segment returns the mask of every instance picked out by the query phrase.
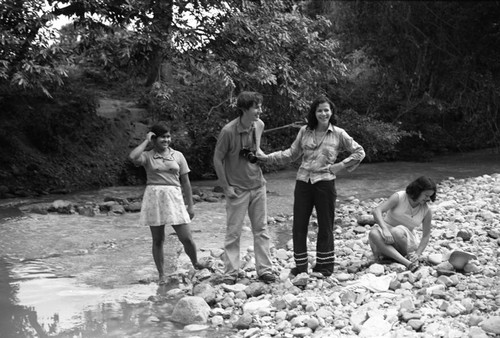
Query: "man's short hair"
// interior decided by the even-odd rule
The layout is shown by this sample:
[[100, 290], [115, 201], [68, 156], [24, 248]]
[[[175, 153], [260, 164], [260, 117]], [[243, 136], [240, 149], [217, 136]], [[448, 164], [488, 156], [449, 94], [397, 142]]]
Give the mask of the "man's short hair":
[[236, 104], [238, 109], [240, 110], [241, 115], [243, 110], [249, 109], [255, 105], [257, 105], [262, 104], [263, 100], [263, 96], [259, 93], [257, 92], [247, 91], [243, 91], [238, 95]]

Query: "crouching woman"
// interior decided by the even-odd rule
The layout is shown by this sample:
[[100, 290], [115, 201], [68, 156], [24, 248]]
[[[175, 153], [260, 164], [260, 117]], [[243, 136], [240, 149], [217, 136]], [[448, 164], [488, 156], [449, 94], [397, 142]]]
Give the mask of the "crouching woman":
[[[396, 192], [388, 199], [376, 207], [373, 211], [374, 218], [377, 224], [373, 227], [369, 234], [369, 243], [376, 260], [381, 260], [385, 258], [390, 258], [406, 266], [408, 270], [413, 272], [417, 270], [419, 266], [419, 259], [429, 242], [431, 230], [432, 212], [428, 205], [429, 201], [435, 202], [436, 196], [436, 185], [429, 177], [421, 176], [409, 184], [405, 190]], [[422, 226], [422, 238], [418, 240], [414, 230]]]

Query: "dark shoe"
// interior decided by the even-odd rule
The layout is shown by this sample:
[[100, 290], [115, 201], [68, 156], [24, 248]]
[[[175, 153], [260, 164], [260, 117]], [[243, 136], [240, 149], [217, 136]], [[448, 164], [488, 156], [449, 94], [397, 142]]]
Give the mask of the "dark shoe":
[[237, 279], [235, 276], [228, 275], [224, 275], [220, 282], [229, 285], [234, 285], [236, 283]]
[[294, 276], [296, 276], [302, 273], [307, 273], [307, 270], [305, 269], [300, 269], [296, 267], [295, 267], [291, 269], [290, 274]]
[[409, 265], [407, 266], [407, 270], [413, 273], [417, 271], [420, 267], [420, 265], [418, 261], [415, 261], [413, 262]]
[[259, 275], [259, 280], [260, 280], [266, 283], [272, 283], [276, 282], [277, 279], [275, 275], [271, 273], [267, 272], [269, 273], [265, 273], [260, 276]]

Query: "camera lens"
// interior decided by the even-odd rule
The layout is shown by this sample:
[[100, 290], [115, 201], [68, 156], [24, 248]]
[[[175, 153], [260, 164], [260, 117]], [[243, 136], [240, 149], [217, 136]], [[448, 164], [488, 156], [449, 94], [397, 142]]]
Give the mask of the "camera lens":
[[258, 159], [257, 158], [252, 152], [249, 152], [248, 155], [248, 159], [250, 163], [256, 163]]
[[248, 149], [245, 148], [240, 150], [240, 155], [251, 163], [255, 163], [259, 160], [258, 159], [254, 153], [249, 149]]

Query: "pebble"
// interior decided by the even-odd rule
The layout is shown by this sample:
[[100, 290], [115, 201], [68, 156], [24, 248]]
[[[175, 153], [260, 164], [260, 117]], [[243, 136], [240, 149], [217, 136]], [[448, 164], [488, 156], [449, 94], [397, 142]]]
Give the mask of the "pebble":
[[432, 253], [434, 254], [430, 254], [427, 259], [428, 259], [428, 262], [434, 265], [438, 265], [443, 262], [443, 255], [439, 253]]

